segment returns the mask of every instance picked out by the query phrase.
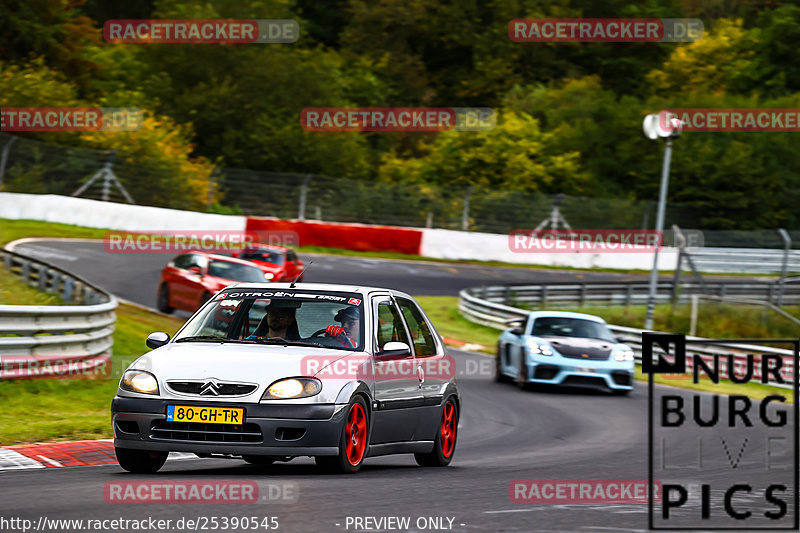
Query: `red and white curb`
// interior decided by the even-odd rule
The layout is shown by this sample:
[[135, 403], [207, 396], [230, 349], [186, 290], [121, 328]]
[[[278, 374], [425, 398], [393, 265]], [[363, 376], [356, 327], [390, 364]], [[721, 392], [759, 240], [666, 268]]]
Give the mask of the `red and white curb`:
[[[83, 466], [117, 464], [114, 448], [113, 439], [93, 440], [30, 444], [4, 447], [0, 448], [0, 471]], [[169, 460], [197, 458], [193, 453], [170, 452]]]
[[469, 343], [459, 340], [446, 337], [442, 337], [444, 344], [461, 350], [475, 352], [488, 350], [488, 347], [479, 344]]

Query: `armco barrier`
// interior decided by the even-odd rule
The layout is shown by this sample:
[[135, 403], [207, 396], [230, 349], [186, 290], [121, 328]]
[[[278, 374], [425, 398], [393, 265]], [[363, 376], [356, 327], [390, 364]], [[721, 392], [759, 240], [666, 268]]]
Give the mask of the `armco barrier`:
[[[516, 303], [527, 304], [533, 307], [572, 307], [618, 305], [646, 305], [648, 297], [649, 281], [620, 281], [618, 282], [566, 282], [520, 285], [479, 287], [471, 289], [473, 295], [494, 303]], [[736, 298], [771, 302], [775, 300], [780, 287], [775, 281], [731, 280], [708, 280], [701, 284], [687, 281], [679, 284], [677, 288], [672, 281], [658, 281], [655, 301], [660, 304], [671, 302], [674, 296], [677, 302], [688, 302], [693, 294], [724, 298]], [[782, 299], [783, 304], [800, 304], [800, 284], [785, 284]]]
[[46, 292], [57, 293], [67, 302], [79, 304], [56, 306], [0, 305], [0, 378], [62, 376], [79, 367], [84, 374], [90, 374], [92, 369], [104, 367], [110, 359], [116, 317], [114, 311], [118, 304], [114, 297], [94, 285], [59, 268], [4, 248], [0, 253], [4, 268], [12, 274], [20, 276], [22, 280]]
[[285, 220], [274, 218], [248, 217], [246, 231], [291, 231], [297, 233], [301, 246], [317, 246], [341, 248], [359, 251], [389, 251], [415, 255], [419, 254], [423, 230], [409, 228], [309, 221]]
[[[489, 301], [482, 296], [486, 288], [469, 288], [461, 291], [459, 295], [459, 310], [464, 317], [473, 322], [498, 329], [504, 329], [508, 327], [506, 323], [510, 319], [526, 317], [529, 311], [523, 309]], [[707, 360], [713, 359], [715, 355], [723, 357], [733, 356], [734, 364], [737, 368], [742, 368], [744, 364], [743, 356], [747, 354], [772, 354], [782, 356], [786, 372], [793, 372], [793, 354], [791, 350], [781, 349], [765, 346], [758, 346], [720, 342], [712, 344], [692, 345], [692, 351]], [[628, 345], [634, 350], [637, 364], [641, 364], [642, 330], [634, 328], [612, 325], [608, 326], [615, 336]], [[793, 388], [791, 383], [773, 385], [782, 388]], [[707, 340], [699, 337], [686, 336], [687, 341], [696, 340]], [[499, 292], [506, 287], [491, 287], [491, 289]]]

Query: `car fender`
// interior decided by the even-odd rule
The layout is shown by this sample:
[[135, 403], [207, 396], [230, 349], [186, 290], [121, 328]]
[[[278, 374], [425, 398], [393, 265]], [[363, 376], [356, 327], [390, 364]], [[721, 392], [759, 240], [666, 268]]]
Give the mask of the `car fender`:
[[[368, 413], [367, 413], [369, 421], [368, 427], [369, 431], [367, 443], [371, 441], [371, 435], [374, 427], [372, 423], [373, 397], [369, 387], [365, 382], [357, 380], [348, 383], [341, 389], [335, 403], [344, 407], [349, 404], [354, 395], [359, 394], [365, 397]], [[343, 408], [340, 412], [344, 412]], [[344, 415], [341, 419], [344, 420]]]

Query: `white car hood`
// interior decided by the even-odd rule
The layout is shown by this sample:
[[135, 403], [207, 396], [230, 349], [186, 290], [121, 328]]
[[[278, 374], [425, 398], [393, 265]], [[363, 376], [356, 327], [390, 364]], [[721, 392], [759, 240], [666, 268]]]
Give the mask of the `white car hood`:
[[[184, 343], [170, 343], [144, 355], [135, 361], [130, 368], [148, 371], [155, 375], [159, 385], [160, 397], [190, 399], [206, 401], [242, 401], [246, 402], [259, 401], [266, 388], [276, 380], [291, 377], [309, 375], [307, 357], [318, 359], [315, 366], [319, 368], [319, 358], [328, 363], [349, 356], [363, 357], [365, 353], [323, 348], [207, 342], [188, 342]], [[166, 381], [204, 381], [213, 379], [222, 382], [249, 383], [259, 386], [254, 392], [246, 396], [228, 397], [205, 395], [201, 396], [177, 393], [166, 386]]]

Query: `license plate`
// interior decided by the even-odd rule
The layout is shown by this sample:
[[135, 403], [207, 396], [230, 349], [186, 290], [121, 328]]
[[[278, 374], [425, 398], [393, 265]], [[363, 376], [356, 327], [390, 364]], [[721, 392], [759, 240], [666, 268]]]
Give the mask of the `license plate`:
[[184, 422], [208, 423], [227, 424], [240, 424], [244, 423], [244, 408], [210, 407], [171, 405], [167, 407], [167, 421]]
[[596, 371], [594, 368], [586, 367], [578, 367], [577, 370], [578, 372], [589, 373], [596, 373]]

